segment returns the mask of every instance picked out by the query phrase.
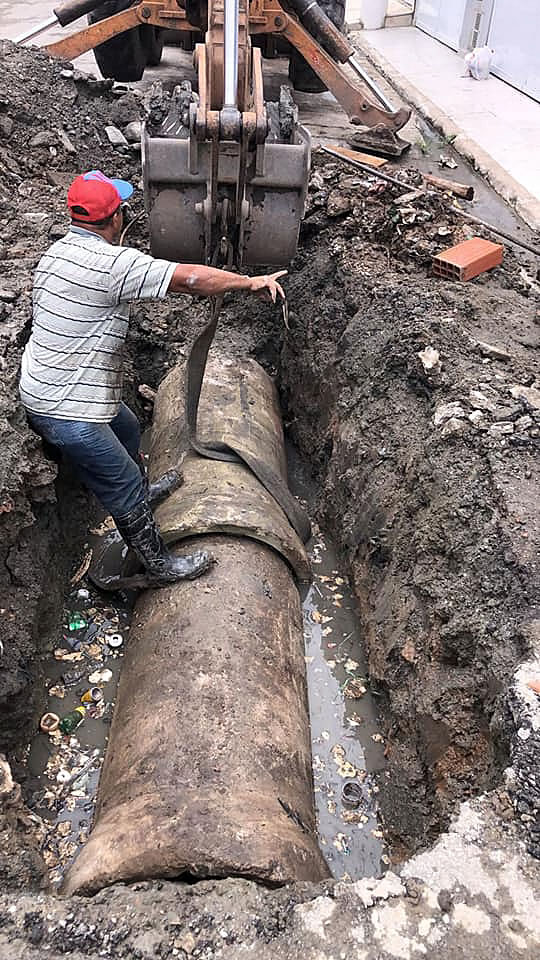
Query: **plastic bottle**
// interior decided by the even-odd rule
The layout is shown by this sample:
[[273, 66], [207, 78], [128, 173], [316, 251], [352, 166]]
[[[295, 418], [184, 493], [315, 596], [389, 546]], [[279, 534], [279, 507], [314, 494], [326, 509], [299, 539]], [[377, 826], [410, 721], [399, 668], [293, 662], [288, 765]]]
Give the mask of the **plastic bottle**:
[[87, 622], [80, 612], [76, 611], [70, 616], [69, 623], [69, 631], [76, 631], [81, 629], [87, 626]]
[[64, 734], [69, 734], [79, 726], [83, 722], [85, 715], [85, 711], [84, 707], [78, 707], [60, 719], [59, 728]]

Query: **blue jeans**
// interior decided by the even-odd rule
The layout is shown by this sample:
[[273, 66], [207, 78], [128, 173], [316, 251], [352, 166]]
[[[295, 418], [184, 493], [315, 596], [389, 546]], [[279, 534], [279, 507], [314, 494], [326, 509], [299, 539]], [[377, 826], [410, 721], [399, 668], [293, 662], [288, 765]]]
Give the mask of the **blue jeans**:
[[110, 423], [100, 423], [52, 418], [27, 411], [28, 420], [33, 428], [47, 441], [57, 447], [74, 465], [83, 483], [93, 492], [105, 509], [115, 517], [120, 517], [129, 512], [144, 499], [144, 488], [139, 456], [140, 428], [137, 418], [125, 404], [121, 404], [120, 411]]

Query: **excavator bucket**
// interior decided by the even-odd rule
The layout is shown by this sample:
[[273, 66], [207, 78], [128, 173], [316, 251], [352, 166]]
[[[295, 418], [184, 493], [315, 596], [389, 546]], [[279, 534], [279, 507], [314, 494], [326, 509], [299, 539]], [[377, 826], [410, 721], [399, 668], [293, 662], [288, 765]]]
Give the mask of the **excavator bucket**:
[[[49, 28], [55, 19], [64, 26], [89, 13], [92, 25], [45, 48], [49, 54], [69, 60], [94, 47], [99, 50], [98, 60], [108, 77], [140, 77], [146, 63], [159, 62], [163, 28], [204, 35], [204, 42], [196, 45], [197, 94], [185, 80], [170, 95], [157, 88], [152, 93], [143, 139], [143, 172], [153, 254], [183, 262], [235, 263], [239, 266], [280, 266], [288, 264], [296, 253], [300, 223], [303, 215], [310, 164], [310, 137], [300, 124], [289, 88], [282, 87], [279, 102], [264, 103], [261, 49], [252, 45], [251, 36], [265, 34], [284, 39], [310, 64], [321, 82], [345, 109], [352, 124], [372, 132], [373, 147], [398, 155], [409, 145], [396, 135], [409, 119], [410, 111], [404, 108], [396, 110], [359, 62], [355, 50], [315, 0], [289, 0], [284, 6], [277, 0], [112, 0], [65, 0], [54, 10], [55, 17], [27, 36], [26, 40]], [[375, 95], [376, 103], [364, 91], [365, 86]]]
[[212, 139], [198, 140], [196, 135], [197, 97], [185, 81], [169, 98], [156, 84], [151, 93], [149, 115], [143, 131], [143, 174], [153, 256], [185, 262], [214, 262], [224, 237], [231, 243], [238, 266], [272, 265], [281, 266], [289, 263], [296, 253], [300, 223], [303, 216], [310, 163], [310, 135], [298, 122], [288, 88], [283, 88], [280, 103], [265, 104], [268, 133], [262, 143]]

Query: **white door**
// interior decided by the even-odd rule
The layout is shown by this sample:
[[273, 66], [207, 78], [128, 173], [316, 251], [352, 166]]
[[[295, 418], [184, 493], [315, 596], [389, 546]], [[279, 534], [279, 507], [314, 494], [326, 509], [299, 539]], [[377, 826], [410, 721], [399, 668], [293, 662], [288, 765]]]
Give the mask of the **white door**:
[[540, 60], [539, 51], [540, 29], [540, 6], [537, 0], [515, 0], [511, 3], [506, 0], [495, 0], [487, 41], [488, 45], [495, 51], [492, 67], [493, 73], [534, 98], [540, 101]]
[[468, 0], [417, 0], [415, 10], [415, 25], [434, 37], [456, 50], [460, 48], [460, 38]]

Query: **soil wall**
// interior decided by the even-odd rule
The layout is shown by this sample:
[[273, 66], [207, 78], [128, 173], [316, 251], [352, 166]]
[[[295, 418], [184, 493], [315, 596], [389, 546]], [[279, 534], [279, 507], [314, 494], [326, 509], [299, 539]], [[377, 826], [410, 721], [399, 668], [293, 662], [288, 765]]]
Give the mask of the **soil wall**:
[[455, 242], [470, 233], [434, 202], [418, 199], [405, 211], [385, 186], [371, 197], [337, 166], [327, 164], [314, 175], [303, 249], [287, 284], [292, 310], [289, 333], [284, 334], [280, 363], [283, 396], [295, 442], [319, 471], [321, 516], [339, 539], [350, 566], [365, 625], [371, 680], [387, 698], [389, 783], [382, 804], [394, 839], [415, 847], [445, 824], [454, 803], [494, 784], [508, 758], [503, 714], [504, 692], [514, 669], [529, 647], [537, 614], [538, 570], [535, 559], [539, 532], [534, 494], [538, 481], [539, 404], [538, 379], [538, 297], [525, 268], [507, 251], [503, 267], [468, 284], [449, 283], [430, 276], [429, 254], [441, 248], [441, 235]]

